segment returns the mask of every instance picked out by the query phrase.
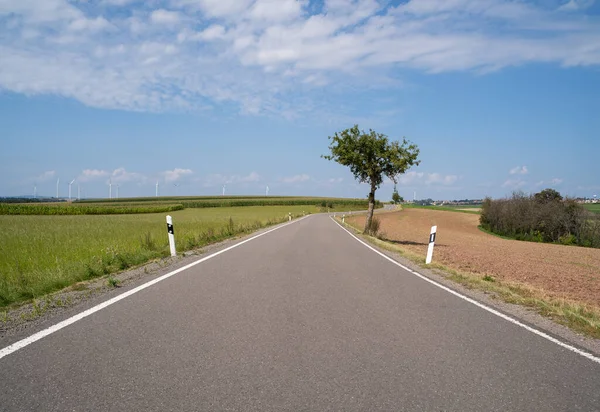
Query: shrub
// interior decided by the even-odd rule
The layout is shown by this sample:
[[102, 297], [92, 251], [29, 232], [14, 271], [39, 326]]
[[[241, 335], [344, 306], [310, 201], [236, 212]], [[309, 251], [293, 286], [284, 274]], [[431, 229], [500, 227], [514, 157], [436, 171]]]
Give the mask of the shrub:
[[521, 192], [516, 192], [509, 198], [494, 200], [487, 198], [483, 201], [480, 223], [483, 228], [497, 234], [514, 238], [520, 240], [543, 242], [549, 242], [592, 247], [600, 247], [600, 222], [597, 216], [586, 210], [579, 204], [571, 199], [565, 199], [557, 192], [551, 189], [547, 189], [539, 193], [528, 196]]
[[377, 236], [379, 232], [381, 223], [379, 219], [375, 217], [372, 218], [371, 224], [366, 233], [371, 236], [377, 237]]

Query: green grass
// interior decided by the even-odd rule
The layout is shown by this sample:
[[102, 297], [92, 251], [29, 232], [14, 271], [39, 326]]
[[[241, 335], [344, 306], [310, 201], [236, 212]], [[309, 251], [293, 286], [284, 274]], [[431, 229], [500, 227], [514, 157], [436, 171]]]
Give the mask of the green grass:
[[592, 203], [585, 203], [587, 204], [583, 204], [584, 208], [595, 213], [600, 213], [600, 203], [590, 204]]
[[[0, 216], [0, 307], [37, 298], [76, 283], [123, 270], [169, 254], [165, 213], [154, 214], [112, 215]], [[286, 221], [289, 212], [295, 216], [319, 211], [315, 206], [252, 206], [235, 208], [188, 209], [169, 213], [173, 217], [177, 249], [179, 252], [195, 248], [239, 234], [253, 231], [271, 224]]]

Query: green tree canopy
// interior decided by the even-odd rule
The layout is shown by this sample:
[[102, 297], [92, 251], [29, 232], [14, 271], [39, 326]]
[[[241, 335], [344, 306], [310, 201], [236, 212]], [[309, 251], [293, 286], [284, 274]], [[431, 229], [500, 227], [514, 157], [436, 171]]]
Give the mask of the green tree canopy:
[[331, 160], [348, 167], [359, 182], [370, 184], [369, 205], [364, 232], [368, 233], [371, 227], [375, 202], [375, 192], [383, 182], [385, 176], [397, 184], [397, 177], [405, 172], [412, 166], [421, 163], [417, 160], [419, 153], [418, 147], [403, 138], [402, 142], [390, 141], [386, 135], [378, 133], [370, 129], [368, 133], [359, 129], [358, 124], [353, 127], [344, 130], [329, 137], [331, 143], [329, 147], [331, 154], [321, 156], [327, 160]]
[[562, 195], [557, 191], [553, 189], [549, 188], [545, 189], [540, 192], [535, 194], [534, 197], [537, 202], [542, 203], [548, 203], [556, 201], [562, 201], [563, 199]]

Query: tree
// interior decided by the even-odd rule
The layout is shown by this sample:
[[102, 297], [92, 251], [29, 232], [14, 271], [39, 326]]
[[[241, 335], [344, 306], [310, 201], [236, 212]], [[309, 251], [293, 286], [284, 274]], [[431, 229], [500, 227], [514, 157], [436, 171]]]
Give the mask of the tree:
[[421, 163], [417, 159], [419, 152], [418, 147], [403, 138], [402, 143], [395, 141], [390, 141], [386, 135], [378, 133], [370, 129], [368, 133], [359, 129], [358, 124], [353, 127], [345, 130], [328, 137], [332, 141], [329, 147], [331, 154], [321, 156], [326, 159], [335, 161], [341, 165], [348, 166], [355, 177], [361, 183], [366, 183], [370, 185], [370, 191], [368, 195], [368, 209], [364, 232], [369, 234], [373, 218], [375, 202], [375, 193], [382, 183], [385, 176], [397, 184], [397, 176], [404, 173], [412, 166]]
[[404, 201], [403, 197], [399, 195], [398, 191], [397, 190], [396, 185], [394, 185], [394, 188], [392, 196], [392, 203], [394, 204], [398, 204]]
[[545, 189], [540, 192], [535, 194], [534, 197], [537, 202], [540, 203], [544, 204], [557, 201], [562, 201], [563, 199], [562, 195], [557, 191], [553, 189], [549, 188]]

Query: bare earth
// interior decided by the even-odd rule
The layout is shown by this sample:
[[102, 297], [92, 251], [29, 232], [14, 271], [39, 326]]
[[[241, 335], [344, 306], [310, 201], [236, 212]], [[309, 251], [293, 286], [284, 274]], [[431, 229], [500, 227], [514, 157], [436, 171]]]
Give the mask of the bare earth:
[[[521, 283], [546, 291], [548, 295], [557, 298], [565, 298], [600, 306], [600, 249], [537, 243], [501, 239], [478, 230], [479, 215], [421, 209], [406, 209], [400, 212], [384, 213], [377, 215], [381, 222], [381, 231], [385, 233], [385, 238], [412, 252], [425, 256], [428, 244], [428, 239], [431, 226], [438, 226], [433, 260], [455, 269], [492, 276], [502, 280]], [[359, 227], [364, 226], [365, 215], [351, 217], [348, 222]]]

